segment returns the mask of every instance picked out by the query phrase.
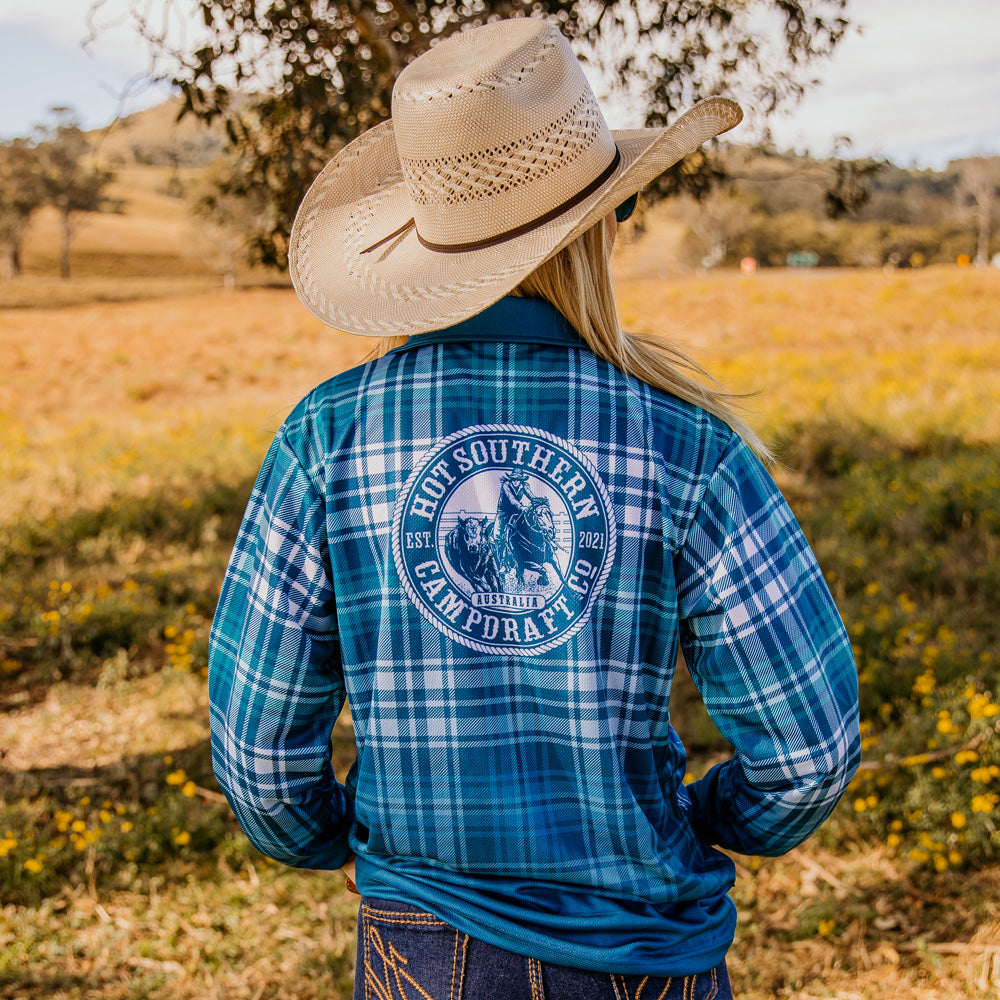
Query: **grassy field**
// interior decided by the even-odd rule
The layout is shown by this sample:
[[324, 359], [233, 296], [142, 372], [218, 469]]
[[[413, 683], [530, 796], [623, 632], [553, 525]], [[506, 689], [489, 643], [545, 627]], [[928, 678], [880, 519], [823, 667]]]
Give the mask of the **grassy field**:
[[[38, 271], [0, 291], [0, 609], [0, 998], [347, 997], [352, 974], [354, 905], [336, 873], [294, 873], [259, 857], [237, 830], [210, 774], [204, 672], [208, 629], [221, 575], [253, 476], [272, 433], [298, 398], [318, 382], [365, 357], [370, 344], [320, 327], [286, 288], [255, 288], [227, 294], [179, 267], [172, 277], [112, 279], [97, 272], [60, 284]], [[745, 394], [755, 423], [781, 450], [780, 480], [813, 542], [855, 639], [866, 699], [866, 773], [822, 834], [782, 860], [739, 859], [740, 932], [730, 960], [738, 995], [750, 1000], [770, 997], [917, 1000], [1000, 997], [1000, 865], [988, 826], [1000, 812], [959, 806], [947, 796], [991, 795], [1000, 785], [992, 698], [997, 688], [1000, 507], [1000, 351], [997, 344], [1000, 274], [948, 268], [891, 274], [818, 272], [662, 277], [641, 244], [618, 259], [620, 303], [627, 326], [680, 343], [729, 388]], [[721, 750], [703, 724], [686, 723], [698, 769]], [[334, 729], [334, 757], [342, 773], [354, 752], [350, 721]], [[963, 748], [978, 760], [953, 766]]]

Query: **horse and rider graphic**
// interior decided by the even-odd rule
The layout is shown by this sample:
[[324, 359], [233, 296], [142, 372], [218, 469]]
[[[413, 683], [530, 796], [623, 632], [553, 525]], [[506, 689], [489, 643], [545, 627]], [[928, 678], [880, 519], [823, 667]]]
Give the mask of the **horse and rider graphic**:
[[549, 500], [532, 493], [527, 474], [520, 470], [513, 470], [501, 476], [501, 484], [495, 517], [491, 522], [488, 514], [480, 517], [460, 511], [457, 525], [447, 534], [445, 552], [452, 569], [470, 583], [475, 591], [511, 593], [549, 589], [554, 583], [562, 583], [563, 578], [557, 562], [556, 551], [565, 551], [556, 538], [556, 527]]

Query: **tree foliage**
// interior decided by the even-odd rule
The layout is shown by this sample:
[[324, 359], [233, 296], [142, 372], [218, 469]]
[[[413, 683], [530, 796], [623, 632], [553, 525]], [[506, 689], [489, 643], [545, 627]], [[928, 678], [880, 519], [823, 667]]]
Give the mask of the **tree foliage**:
[[44, 203], [46, 193], [39, 176], [37, 151], [27, 139], [19, 138], [0, 143], [0, 252], [3, 256], [0, 262], [0, 276], [9, 278], [19, 275], [21, 268], [21, 247], [25, 230], [32, 213]]
[[53, 124], [41, 126], [36, 129], [35, 153], [37, 164], [37, 177], [42, 189], [44, 201], [58, 211], [61, 220], [63, 237], [60, 264], [61, 277], [70, 277], [70, 258], [76, 213], [98, 211], [105, 202], [105, 188], [113, 178], [113, 173], [90, 162], [90, 145], [75, 115], [69, 108], [58, 107], [51, 109], [56, 118]]
[[[1000, 249], [1000, 233], [983, 229], [990, 217], [975, 199], [971, 178], [994, 178], [994, 187], [980, 190], [980, 201], [988, 201], [992, 190], [1000, 202], [1000, 156], [953, 161], [943, 171], [908, 169], [875, 160], [814, 159], [800, 154], [780, 154], [773, 150], [732, 147], [719, 152], [728, 183], [698, 203], [681, 197], [671, 211], [690, 227], [681, 254], [686, 266], [736, 266], [744, 256], [754, 257], [761, 266], [786, 266], [790, 254], [809, 252], [818, 255], [820, 266], [886, 267], [917, 267], [934, 263], [952, 263], [964, 255], [985, 262]], [[831, 212], [831, 193], [840, 191], [839, 211]]]
[[[208, 121], [222, 119], [240, 166], [227, 182], [228, 193], [264, 191], [272, 210], [254, 236], [255, 254], [263, 262], [282, 266], [293, 214], [308, 184], [335, 150], [390, 114], [392, 82], [407, 63], [449, 34], [498, 18], [518, 16], [546, 17], [559, 25], [608, 92], [634, 110], [634, 124], [660, 125], [697, 99], [727, 91], [766, 114], [796, 98], [805, 87], [804, 71], [815, 59], [829, 54], [846, 32], [845, 0], [644, 0], [638, 3], [564, 0], [156, 0], [131, 0], [131, 20], [153, 54], [152, 75], [171, 80], [183, 94], [184, 112]], [[659, 195], [677, 190], [704, 191], [717, 176], [710, 156], [703, 154], [678, 167], [655, 187]], [[192, 11], [199, 23], [199, 39], [193, 44], [178, 44], [179, 27], [189, 25]], [[92, 25], [108, 0], [92, 0]]]
[[17, 138], [0, 144], [0, 250], [3, 254], [0, 270], [5, 277], [17, 276], [21, 269], [21, 245], [29, 220], [35, 210], [45, 205], [53, 206], [60, 215], [63, 233], [61, 257], [61, 275], [68, 278], [70, 273], [70, 254], [77, 213], [99, 210], [105, 202], [104, 190], [113, 177], [112, 172], [97, 167], [91, 160], [90, 144], [73, 111], [65, 106], [50, 109], [55, 118], [52, 123], [36, 126], [32, 138]]

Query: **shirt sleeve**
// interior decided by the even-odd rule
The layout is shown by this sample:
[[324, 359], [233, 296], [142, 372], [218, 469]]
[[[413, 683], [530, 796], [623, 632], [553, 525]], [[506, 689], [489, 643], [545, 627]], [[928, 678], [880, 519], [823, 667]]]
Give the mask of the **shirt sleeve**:
[[234, 813], [251, 842], [266, 855], [296, 868], [340, 868], [351, 855], [346, 841], [353, 810], [349, 796], [335, 778], [330, 761], [332, 728], [345, 702], [322, 498], [281, 432], [269, 450], [253, 490], [229, 564], [213, 624], [209, 654], [209, 688], [213, 769]]
[[713, 720], [735, 751], [733, 757], [688, 786], [693, 826], [704, 841], [744, 854], [781, 855], [807, 838], [828, 817], [860, 763], [857, 673], [848, 637], [817, 562], [783, 496], [746, 444], [735, 435], [716, 469], [675, 560], [681, 621], [681, 650]]

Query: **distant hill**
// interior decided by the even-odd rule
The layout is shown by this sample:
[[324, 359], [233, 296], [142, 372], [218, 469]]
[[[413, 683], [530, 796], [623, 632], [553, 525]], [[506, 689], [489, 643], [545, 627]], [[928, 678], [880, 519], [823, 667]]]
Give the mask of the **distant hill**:
[[[780, 266], [804, 252], [822, 266], [917, 266], [976, 254], [976, 220], [967, 196], [962, 195], [961, 163], [940, 172], [908, 170], [887, 163], [870, 180], [870, 198], [857, 212], [836, 221], [826, 215], [825, 194], [840, 162], [732, 146], [723, 149], [723, 162], [734, 182], [697, 205], [674, 200], [641, 210], [637, 220], [623, 229], [615, 257], [616, 272], [623, 277], [659, 277], [696, 267], [732, 267], [751, 256], [762, 266]], [[73, 248], [73, 274], [82, 277], [204, 277], [221, 271], [219, 242], [210, 225], [192, 214], [192, 202], [203, 185], [206, 169], [223, 154], [226, 136], [221, 125], [209, 127], [189, 116], [177, 120], [182, 102], [178, 97], [88, 133], [101, 160], [117, 177], [108, 191], [114, 210], [80, 216]], [[33, 217], [23, 249], [26, 274], [47, 275], [57, 273], [60, 230], [56, 213], [46, 208]], [[1000, 252], [1000, 238], [993, 236], [990, 253]]]
[[107, 127], [93, 131], [89, 134], [102, 159], [112, 166], [126, 164], [191, 168], [204, 167], [220, 155], [224, 146], [224, 132], [221, 125], [206, 126], [189, 115], [177, 120], [182, 106], [180, 98], [173, 98], [161, 104], [117, 120]]
[[[675, 216], [689, 226], [679, 258], [688, 267], [737, 266], [743, 258], [752, 258], [762, 266], [781, 266], [804, 259], [821, 266], [915, 267], [976, 257], [981, 225], [983, 241], [988, 241], [987, 258], [1000, 251], [1000, 225], [978, 209], [970, 185], [972, 160], [956, 160], [941, 171], [908, 169], [884, 162], [869, 176], [864, 171], [874, 161], [824, 160], [772, 150], [758, 150], [734, 146], [723, 151], [722, 164], [732, 182], [697, 204], [681, 200], [671, 206]], [[975, 160], [975, 169], [991, 178], [1000, 207], [1000, 156]], [[849, 210], [831, 215], [831, 192], [851, 196]]]

